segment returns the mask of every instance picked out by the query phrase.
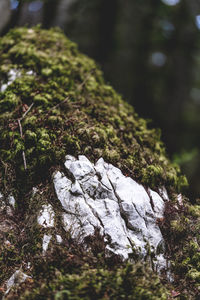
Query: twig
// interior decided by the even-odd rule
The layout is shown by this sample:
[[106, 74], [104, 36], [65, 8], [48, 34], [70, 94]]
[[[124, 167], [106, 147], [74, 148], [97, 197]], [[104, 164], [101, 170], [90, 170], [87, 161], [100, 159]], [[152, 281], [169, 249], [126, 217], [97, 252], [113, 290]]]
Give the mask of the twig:
[[66, 99], [61, 102], [57, 104], [48, 110], [48, 112], [53, 110], [54, 109], [58, 107], [64, 103], [68, 102], [69, 98], [68, 96], [65, 98]]
[[[22, 117], [17, 120], [18, 122], [20, 134], [20, 135], [23, 140], [23, 131], [22, 127], [21, 122], [25, 117], [31, 109], [33, 107], [34, 103], [32, 103], [27, 110], [22, 116]], [[24, 169], [27, 170], [27, 166], [25, 153], [26, 152], [22, 151], [22, 156], [24, 165]]]
[[94, 73], [95, 69], [92, 69], [90, 73], [89, 71], [89, 75], [88, 73], [87, 75], [81, 84], [78, 85], [77, 89], [80, 91], [87, 81], [92, 74]]
[[64, 103], [68, 102], [69, 98], [68, 95], [63, 101], [46, 110], [40, 113], [36, 113], [33, 115], [37, 116], [43, 114], [49, 114], [49, 112], [50, 112], [54, 109], [58, 107]]
[[21, 138], [23, 138], [23, 133], [21, 123], [21, 119], [18, 119], [18, 122], [20, 134]]
[[27, 110], [23, 115], [20, 120], [23, 120], [28, 113], [31, 109], [33, 107], [34, 103], [32, 103]]
[[[26, 160], [25, 153], [26, 152], [22, 151], [22, 156], [24, 164], [24, 169], [26, 170], [27, 169], [27, 165]], [[20, 133], [21, 138], [23, 139], [23, 133], [21, 123], [21, 119], [18, 119], [18, 122]]]
[[27, 170], [27, 165], [26, 160], [25, 153], [26, 152], [22, 151], [22, 155], [24, 164], [24, 169]]

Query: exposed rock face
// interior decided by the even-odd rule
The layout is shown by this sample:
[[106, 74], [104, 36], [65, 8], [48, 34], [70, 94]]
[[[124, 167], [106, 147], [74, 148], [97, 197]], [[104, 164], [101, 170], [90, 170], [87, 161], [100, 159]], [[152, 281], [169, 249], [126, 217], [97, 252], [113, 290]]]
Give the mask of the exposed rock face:
[[[110, 242], [106, 247], [111, 251], [122, 256], [125, 260], [133, 252], [132, 248], [139, 249], [143, 257], [148, 253], [147, 245], [152, 248], [152, 252], [157, 253], [158, 247], [164, 242], [159, 227], [156, 222], [157, 218], [162, 218], [164, 211], [164, 201], [157, 193], [149, 189], [148, 193], [143, 186], [137, 183], [129, 177], [125, 177], [119, 169], [110, 164], [105, 163], [103, 159], [99, 159], [95, 165], [90, 162], [85, 156], [81, 156], [77, 159], [71, 156], [67, 156], [65, 163], [66, 170], [69, 175], [68, 177], [60, 172], [54, 173], [54, 184], [56, 193], [59, 200], [65, 211], [62, 216], [65, 230], [71, 233], [72, 237], [82, 242], [86, 236], [94, 234], [95, 228], [99, 228], [102, 235], [106, 237], [110, 237]], [[47, 224], [49, 219], [47, 216]]]
[[[82, 154], [77, 158], [67, 154], [64, 165], [65, 167], [65, 172], [55, 171], [53, 175], [53, 183], [57, 199], [54, 199], [54, 205], [48, 202], [48, 198], [43, 199], [44, 203], [39, 210], [31, 211], [32, 217], [37, 223], [44, 233], [41, 240], [42, 256], [45, 257], [47, 252], [53, 247], [52, 241], [64, 246], [63, 241], [66, 235], [71, 236], [77, 244], [79, 244], [88, 249], [86, 238], [94, 236], [97, 229], [101, 237], [102, 235], [105, 244], [106, 256], [109, 257], [113, 254], [117, 255], [124, 260], [131, 258], [133, 251], [143, 260], [149, 256], [155, 257], [151, 261], [151, 266], [154, 270], [167, 272], [167, 264], [164, 255], [164, 240], [156, 219], [163, 218], [165, 202], [168, 201], [166, 193], [160, 192], [162, 196], [150, 189], [146, 189], [135, 181], [129, 177], [124, 176], [120, 170], [112, 165], [107, 163], [101, 158], [94, 164]], [[32, 279], [31, 267], [31, 263], [24, 260], [24, 271], [30, 275], [23, 273], [21, 269], [17, 269], [4, 283], [5, 289], [5, 297], [12, 290], [28, 279]], [[6, 199], [1, 193], [0, 197], [1, 203], [1, 207], [14, 219], [16, 199], [10, 194]], [[0, 230], [6, 232], [20, 226], [14, 222], [9, 223], [7, 218], [5, 222], [0, 223]], [[43, 193], [42, 189], [33, 188], [32, 195], [33, 198]], [[31, 223], [30, 221], [24, 226], [28, 227], [32, 226], [29, 232], [33, 230], [35, 222]], [[12, 243], [8, 239], [3, 241], [8, 247], [12, 247]], [[62, 233], [63, 239], [60, 234], [64, 228], [65, 234]], [[57, 208], [60, 201], [61, 208]], [[31, 216], [27, 215], [27, 219]]]

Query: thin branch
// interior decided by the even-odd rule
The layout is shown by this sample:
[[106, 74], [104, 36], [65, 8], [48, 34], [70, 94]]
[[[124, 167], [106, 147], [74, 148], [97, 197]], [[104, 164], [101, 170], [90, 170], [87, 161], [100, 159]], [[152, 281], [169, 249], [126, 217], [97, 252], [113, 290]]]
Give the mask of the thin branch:
[[95, 69], [92, 69], [91, 72], [89, 72], [81, 84], [78, 85], [77, 90], [80, 91], [85, 84], [93, 73], [94, 73]]
[[28, 113], [31, 109], [33, 107], [34, 103], [32, 103], [27, 110], [23, 115], [20, 120], [23, 120]]
[[66, 99], [61, 102], [57, 104], [48, 110], [47, 109], [48, 112], [53, 110], [54, 109], [58, 107], [64, 103], [68, 102], [69, 98], [68, 96], [65, 98]]
[[26, 160], [25, 153], [26, 152], [22, 151], [22, 155], [24, 164], [24, 169], [27, 170], [27, 165]]
[[21, 119], [18, 119], [18, 122], [20, 134], [20, 135], [23, 140], [23, 133], [21, 123]]
[[[32, 103], [27, 110], [22, 116], [21, 118], [17, 120], [18, 122], [20, 134], [20, 135], [23, 140], [23, 131], [22, 127], [21, 122], [25, 117], [31, 109], [33, 107], [34, 103]], [[27, 170], [27, 166], [25, 153], [26, 152], [22, 151], [22, 156], [24, 165], [24, 169]]]
[[[23, 139], [23, 132], [21, 124], [21, 120], [23, 117], [20, 119], [18, 119], [18, 122], [20, 133], [21, 138]], [[24, 168], [26, 171], [27, 167], [26, 158], [25, 153], [26, 152], [22, 151], [22, 156], [24, 164]]]

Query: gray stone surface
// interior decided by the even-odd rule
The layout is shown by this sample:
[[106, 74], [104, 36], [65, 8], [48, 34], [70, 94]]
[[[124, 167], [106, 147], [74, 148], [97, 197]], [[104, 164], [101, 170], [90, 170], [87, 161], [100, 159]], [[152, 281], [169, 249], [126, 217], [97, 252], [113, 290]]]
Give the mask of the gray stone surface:
[[5, 296], [9, 293], [10, 289], [25, 281], [28, 278], [32, 278], [24, 273], [19, 269], [20, 270], [16, 270], [14, 274], [9, 278], [6, 285], [7, 287], [7, 289], [5, 293]]
[[105, 242], [109, 236], [110, 243], [106, 246], [108, 250], [119, 255], [126, 260], [134, 247], [144, 258], [147, 254], [149, 246], [157, 256], [157, 269], [167, 266], [163, 253], [157, 255], [157, 250], [164, 247], [164, 241], [159, 227], [157, 223], [157, 218], [162, 218], [167, 197], [166, 191], [163, 192], [165, 200], [157, 193], [149, 189], [147, 190], [142, 186], [129, 177], [125, 177], [120, 170], [110, 164], [105, 163], [103, 159], [99, 159], [95, 165], [90, 162], [86, 157], [81, 155], [77, 158], [67, 155], [65, 163], [66, 175], [59, 171], [55, 172], [53, 178], [55, 190], [57, 196], [63, 208], [62, 220], [64, 229], [68, 232], [70, 232], [72, 237], [82, 243], [86, 236], [94, 234], [95, 228], [99, 228], [100, 232], [105, 238]]

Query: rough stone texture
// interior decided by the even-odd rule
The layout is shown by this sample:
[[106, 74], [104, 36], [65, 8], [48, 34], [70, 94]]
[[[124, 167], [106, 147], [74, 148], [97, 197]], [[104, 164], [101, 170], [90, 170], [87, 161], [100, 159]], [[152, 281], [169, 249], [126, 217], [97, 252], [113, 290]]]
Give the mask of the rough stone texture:
[[45, 227], [53, 227], [54, 225], [54, 217], [55, 215], [51, 205], [43, 205], [42, 210], [41, 210], [37, 220], [38, 220], [38, 224]]
[[[163, 199], [155, 192], [149, 189], [147, 190], [142, 186], [129, 177], [125, 177], [120, 170], [111, 164], [105, 163], [103, 159], [99, 159], [95, 165], [90, 162], [85, 156], [79, 156], [78, 159], [70, 155], [66, 156], [65, 166], [68, 177], [59, 171], [54, 174], [54, 185], [57, 196], [65, 212], [63, 214], [63, 222], [65, 230], [70, 232], [71, 236], [81, 242], [83, 242], [85, 237], [94, 234], [95, 228], [99, 228], [101, 235], [112, 238], [108, 246], [107, 244], [107, 249], [123, 257], [123, 259], [127, 259], [133, 248], [137, 249], [144, 258], [148, 251], [147, 244], [156, 255], [158, 248], [164, 243], [163, 238], [156, 220], [163, 217], [165, 204]], [[165, 266], [164, 257], [160, 255], [158, 265], [159, 268]]]

